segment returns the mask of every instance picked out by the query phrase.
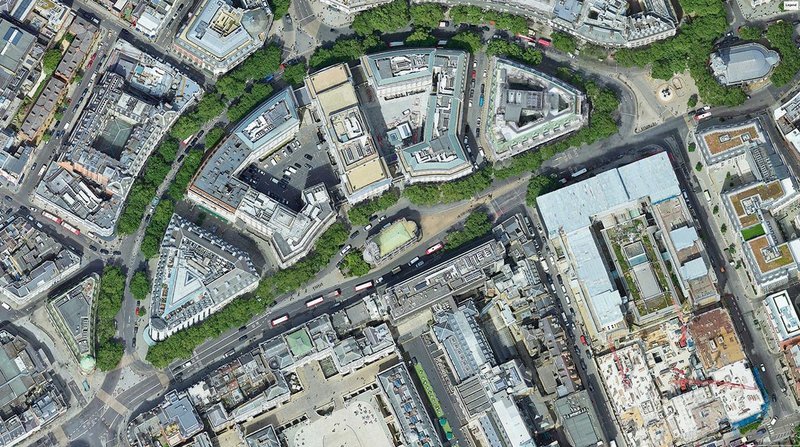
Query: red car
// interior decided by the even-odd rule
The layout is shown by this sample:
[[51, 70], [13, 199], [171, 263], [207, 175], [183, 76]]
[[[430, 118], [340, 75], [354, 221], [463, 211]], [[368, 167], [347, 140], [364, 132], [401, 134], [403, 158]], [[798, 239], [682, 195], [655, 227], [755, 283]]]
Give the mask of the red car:
[[587, 340], [585, 336], [586, 335], [581, 335], [580, 338], [581, 343], [586, 346], [587, 344], [588, 346]]
[[476, 70], [473, 70], [472, 73], [472, 79], [476, 79]]
[[425, 253], [427, 254], [425, 255], [429, 255], [443, 248], [443, 244], [440, 242], [437, 243], [427, 249]]

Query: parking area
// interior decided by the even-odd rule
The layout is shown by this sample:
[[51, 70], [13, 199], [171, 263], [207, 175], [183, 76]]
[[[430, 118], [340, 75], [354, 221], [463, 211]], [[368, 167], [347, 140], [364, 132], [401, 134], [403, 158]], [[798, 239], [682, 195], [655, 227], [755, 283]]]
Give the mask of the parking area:
[[299, 211], [302, 207], [301, 193], [305, 188], [323, 182], [332, 195], [336, 196], [335, 190], [339, 182], [331, 166], [325, 145], [319, 145], [319, 139], [317, 129], [312, 120], [305, 118], [296, 138], [270, 155], [249, 166], [239, 174], [239, 178], [257, 190], [279, 201], [294, 210]]

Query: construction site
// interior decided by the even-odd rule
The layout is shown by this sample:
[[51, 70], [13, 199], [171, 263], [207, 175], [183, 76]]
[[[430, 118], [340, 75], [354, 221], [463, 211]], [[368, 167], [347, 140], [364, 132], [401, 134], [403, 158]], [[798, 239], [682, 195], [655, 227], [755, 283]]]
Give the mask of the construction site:
[[609, 345], [610, 353], [597, 358], [598, 370], [626, 441], [630, 445], [646, 445], [659, 446], [691, 444], [732, 428], [740, 428], [759, 420], [767, 413], [768, 403], [758, 377], [758, 372], [748, 362], [727, 311], [719, 308], [690, 317], [678, 310], [679, 317], [641, 331], [638, 341], [622, 346]]

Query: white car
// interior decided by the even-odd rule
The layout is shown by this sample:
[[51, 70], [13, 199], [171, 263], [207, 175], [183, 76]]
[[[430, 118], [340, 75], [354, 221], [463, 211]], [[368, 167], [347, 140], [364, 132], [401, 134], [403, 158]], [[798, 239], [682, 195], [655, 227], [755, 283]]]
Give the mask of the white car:
[[372, 224], [369, 224], [364, 227], [365, 232], [370, 230], [374, 227], [373, 226]]
[[349, 244], [347, 245], [341, 249], [340, 253], [344, 256], [346, 254], [352, 249], [352, 245]]

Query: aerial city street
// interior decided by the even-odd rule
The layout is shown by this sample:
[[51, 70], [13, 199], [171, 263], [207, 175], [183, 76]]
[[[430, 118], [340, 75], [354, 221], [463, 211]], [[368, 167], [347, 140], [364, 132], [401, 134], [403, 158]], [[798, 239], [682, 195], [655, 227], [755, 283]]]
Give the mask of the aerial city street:
[[795, 0], [191, 0], [9, 0], [0, 7], [0, 279], [0, 446], [293, 447], [800, 446], [800, 3]]

